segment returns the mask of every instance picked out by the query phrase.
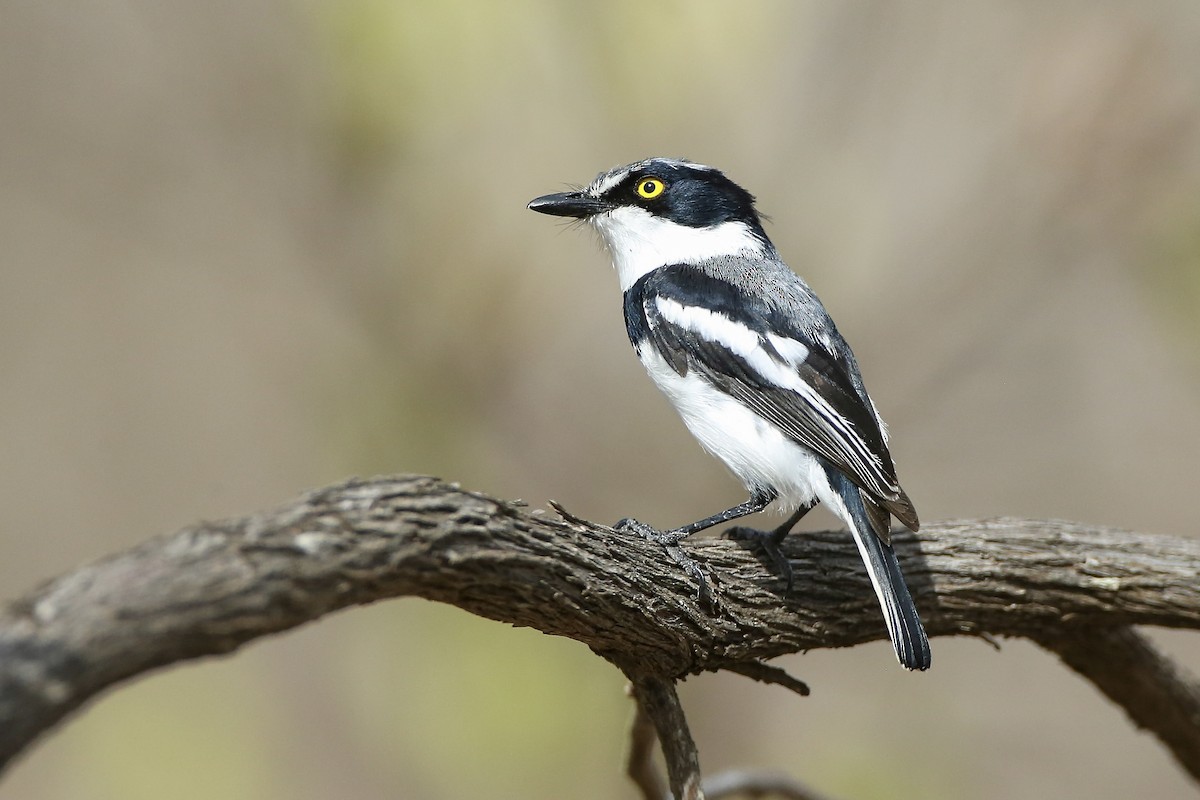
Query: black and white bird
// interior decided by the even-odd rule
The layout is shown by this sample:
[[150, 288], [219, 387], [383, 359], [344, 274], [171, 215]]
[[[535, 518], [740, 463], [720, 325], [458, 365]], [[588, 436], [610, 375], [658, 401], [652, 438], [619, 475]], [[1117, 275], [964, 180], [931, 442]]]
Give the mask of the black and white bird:
[[536, 212], [585, 220], [598, 231], [611, 254], [624, 296], [624, 314], [629, 338], [651, 378], [676, 407], [689, 431], [740, 478], [750, 493], [748, 501], [693, 523], [665, 532], [628, 518], [617, 524], [662, 544], [699, 581], [702, 598], [709, 593], [702, 571], [674, 545], [695, 532], [763, 510], [774, 501], [791, 514], [777, 529], [766, 533], [737, 527], [731, 535], [759, 542], [791, 584], [791, 568], [778, 545], [805, 513], [821, 502], [849, 526], [865, 564], [900, 664], [909, 669], [928, 669], [931, 658], [928, 640], [890, 544], [890, 516], [915, 532], [920, 525], [914, 506], [900, 485], [888, 447], [888, 432], [865, 388], [855, 357], [812, 289], [782, 261], [763, 229], [753, 196], [716, 169], [687, 161], [653, 158], [604, 172], [584, 189], [539, 197], [528, 204]]

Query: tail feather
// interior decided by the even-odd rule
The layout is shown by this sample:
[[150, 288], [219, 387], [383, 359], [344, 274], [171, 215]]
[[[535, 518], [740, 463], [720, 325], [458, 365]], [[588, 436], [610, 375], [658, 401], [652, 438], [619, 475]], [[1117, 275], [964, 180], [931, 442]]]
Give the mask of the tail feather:
[[892, 548], [874, 533], [860, 490], [841, 475], [830, 470], [830, 482], [841, 498], [850, 518], [848, 523], [862, 557], [881, 607], [888, 632], [898, 659], [905, 668], [912, 670], [927, 670], [932, 662], [928, 639]]

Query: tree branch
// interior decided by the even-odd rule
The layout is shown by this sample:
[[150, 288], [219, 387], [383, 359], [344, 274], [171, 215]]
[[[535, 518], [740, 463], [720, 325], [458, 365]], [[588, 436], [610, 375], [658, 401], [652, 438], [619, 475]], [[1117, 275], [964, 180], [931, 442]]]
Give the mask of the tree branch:
[[1097, 686], [1106, 696], [1123, 708], [1137, 726], [1155, 733], [1193, 777], [1200, 779], [1200, 685], [1185, 675], [1142, 636], [1130, 628], [1081, 630], [1077, 636], [1066, 630], [1052, 640], [1038, 639], [1039, 644], [1057, 654], [1070, 667]]
[[703, 787], [707, 800], [720, 800], [727, 797], [759, 798], [766, 797], [777, 797], [786, 800], [829, 800], [824, 796], [788, 776], [772, 773], [732, 770], [720, 773], [704, 780]]
[[[874, 597], [851, 538], [839, 530], [788, 537], [784, 546], [796, 572], [796, 591], [783, 598], [783, 586], [752, 552], [723, 539], [688, 542], [685, 547], [720, 579], [721, 615], [712, 617], [696, 603], [695, 588], [654, 545], [579, 519], [562, 521], [423, 476], [357, 480], [315, 491], [279, 509], [225, 522], [196, 525], [86, 566], [45, 584], [0, 612], [0, 765], [6, 764], [40, 734], [103, 689], [149, 670], [182, 660], [230, 652], [250, 640], [296, 626], [350, 605], [409, 595], [449, 603], [480, 615], [577, 639], [639, 681], [724, 669], [746, 672], [748, 664], [799, 650], [849, 646], [885, 636]], [[1005, 520], [934, 523], [918, 534], [896, 534], [895, 545], [930, 635], [1026, 636], [1057, 652], [1169, 745], [1186, 770], [1200, 777], [1200, 714], [1194, 689], [1166, 691], [1159, 700], [1120, 690], [1128, 674], [1113, 682], [1080, 666], [1120, 649], [1110, 638], [1127, 625], [1200, 628], [1200, 542], [1140, 535], [1067, 523]], [[1150, 658], [1133, 658], [1126, 669], [1159, 686], [1173, 672]], [[1130, 707], [1145, 702], [1162, 702], [1176, 710], [1167, 717]]]
[[636, 710], [630, 731], [630, 747], [626, 762], [626, 772], [641, 794], [642, 800], [668, 800], [671, 796], [663, 779], [655, 766], [653, 758], [658, 739], [655, 727], [644, 705], [637, 700], [632, 682], [628, 687], [629, 694], [634, 697]]
[[[697, 756], [673, 687], [662, 681], [639, 692], [635, 683], [630, 683], [629, 690], [636, 703], [636, 713], [630, 732], [630, 748], [627, 760], [627, 774], [638, 788], [643, 800], [669, 800], [686, 792], [692, 792], [688, 796], [713, 800], [737, 796], [757, 798], [775, 796], [792, 800], [823, 800], [822, 796], [787, 776], [778, 773], [746, 770], [729, 770], [703, 779], [696, 794], [696, 783], [699, 779]], [[683, 740], [670, 748], [676, 763], [675, 771], [684, 777], [684, 786], [677, 785], [674, 792], [669, 792], [653, 762], [654, 747], [658, 742], [657, 730], [660, 726], [674, 732], [674, 738]], [[663, 719], [658, 727], [650, 715], [656, 710], [649, 702], [643, 703], [641, 698], [651, 691], [669, 694], [665, 702], [659, 700], [657, 712]], [[683, 732], [682, 738], [672, 727], [678, 722]], [[787, 681], [776, 681], [773, 676], [766, 681], [787, 685]]]
[[[631, 678], [632, 692], [638, 706], [638, 717], [643, 717], [652, 723], [664, 756], [671, 790], [671, 796], [680, 800], [703, 800], [698, 753], [677, 694], [674, 680], [657, 676], [642, 675]], [[644, 777], [637, 781], [644, 792], [653, 788], [654, 782]], [[650, 768], [649, 761], [644, 759], [642, 775]], [[644, 734], [635, 729], [635, 733]]]

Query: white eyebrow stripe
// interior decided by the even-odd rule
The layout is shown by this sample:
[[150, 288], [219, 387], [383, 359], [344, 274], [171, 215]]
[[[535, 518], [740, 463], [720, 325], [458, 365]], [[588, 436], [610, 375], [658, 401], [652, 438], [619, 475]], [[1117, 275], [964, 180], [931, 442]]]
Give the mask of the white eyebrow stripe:
[[601, 174], [587, 187], [586, 191], [593, 196], [600, 196], [611, 189], [635, 171], [648, 167], [653, 163], [674, 167], [685, 167], [690, 169], [715, 172], [716, 168], [706, 165], [683, 160], [663, 158], [653, 158], [618, 167]]
[[637, 164], [616, 168], [598, 176], [586, 190], [589, 194], [599, 197], [610, 190], [631, 174], [632, 170], [642, 164]]

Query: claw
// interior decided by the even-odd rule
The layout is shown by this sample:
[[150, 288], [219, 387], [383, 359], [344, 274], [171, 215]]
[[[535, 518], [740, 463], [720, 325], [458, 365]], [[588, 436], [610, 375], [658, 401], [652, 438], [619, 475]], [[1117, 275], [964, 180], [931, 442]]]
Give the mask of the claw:
[[678, 543], [688, 534], [677, 531], [660, 531], [633, 518], [623, 518], [613, 526], [615, 530], [632, 532], [663, 547], [668, 556], [688, 575], [694, 579], [697, 585], [697, 602], [711, 614], [718, 613], [720, 606], [711, 589], [708, 577], [704, 569], [694, 560], [685, 554]]

